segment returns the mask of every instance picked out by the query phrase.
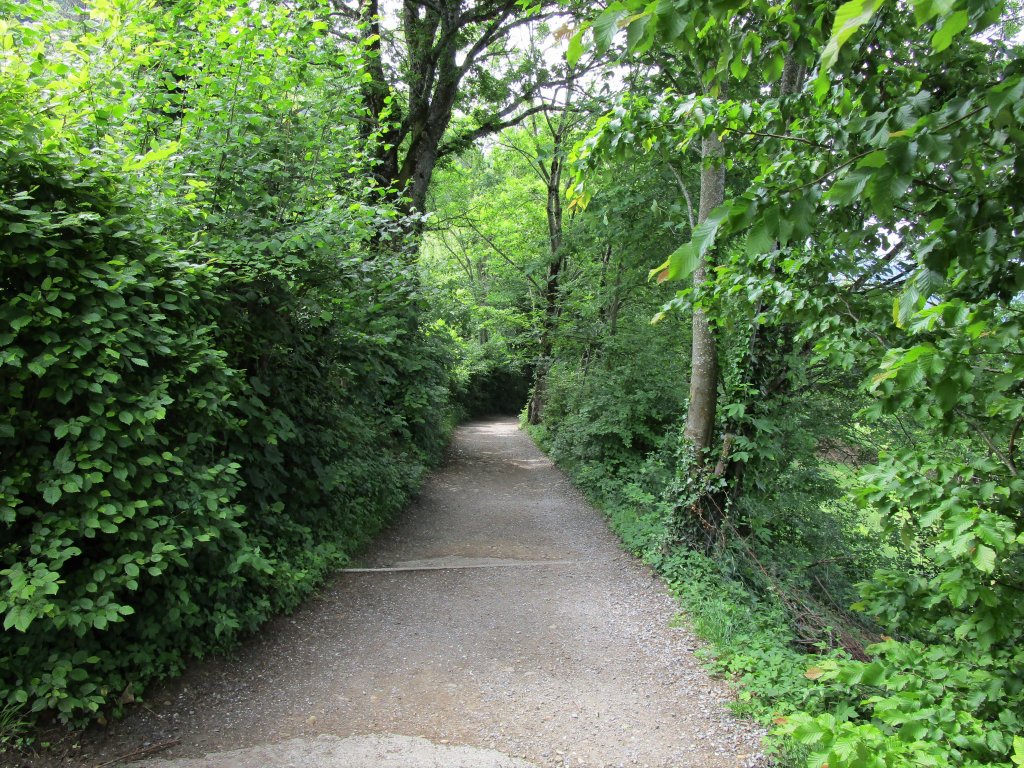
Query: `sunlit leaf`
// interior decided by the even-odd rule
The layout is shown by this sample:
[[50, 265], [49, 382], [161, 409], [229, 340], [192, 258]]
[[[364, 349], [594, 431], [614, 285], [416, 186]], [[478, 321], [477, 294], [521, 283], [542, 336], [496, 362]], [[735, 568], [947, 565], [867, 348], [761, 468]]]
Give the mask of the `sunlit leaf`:
[[881, 6], [884, 0], [850, 0], [838, 8], [833, 25], [831, 34], [821, 56], [820, 64], [822, 72], [828, 71], [835, 65], [841, 48], [861, 26], [867, 23]]

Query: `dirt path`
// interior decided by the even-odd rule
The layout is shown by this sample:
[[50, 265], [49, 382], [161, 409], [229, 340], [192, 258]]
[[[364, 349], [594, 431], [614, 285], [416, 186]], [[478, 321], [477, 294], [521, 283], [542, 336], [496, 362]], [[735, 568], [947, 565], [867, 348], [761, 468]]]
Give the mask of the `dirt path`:
[[600, 517], [510, 418], [469, 424], [458, 429], [446, 464], [428, 479], [418, 500], [365, 560], [365, 570], [345, 572], [295, 614], [274, 621], [233, 660], [205, 661], [95, 742], [82, 744], [88, 766], [175, 738], [177, 744], [146, 765], [163, 768], [254, 766], [521, 768], [536, 766], [629, 766], [714, 768], [754, 763], [760, 732], [725, 712], [726, 688], [703, 673], [691, 653], [697, 642], [686, 628], [671, 627], [675, 606], [658, 581], [619, 548]]

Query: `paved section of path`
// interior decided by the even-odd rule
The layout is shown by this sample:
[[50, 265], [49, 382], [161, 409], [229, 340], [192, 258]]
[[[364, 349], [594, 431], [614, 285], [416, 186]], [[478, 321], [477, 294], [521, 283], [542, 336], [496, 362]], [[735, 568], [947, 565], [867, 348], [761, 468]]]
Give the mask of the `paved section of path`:
[[652, 574], [620, 549], [600, 516], [509, 418], [468, 424], [457, 430], [446, 464], [428, 479], [418, 499], [359, 566], [342, 574], [293, 615], [275, 620], [234, 659], [201, 662], [100, 739], [82, 744], [89, 766], [172, 740], [177, 743], [145, 763], [152, 768], [319, 768], [529, 768], [533, 766], [711, 768], [754, 764], [760, 732], [725, 711], [726, 687], [703, 672], [691, 653], [698, 641], [674, 620], [675, 604]]

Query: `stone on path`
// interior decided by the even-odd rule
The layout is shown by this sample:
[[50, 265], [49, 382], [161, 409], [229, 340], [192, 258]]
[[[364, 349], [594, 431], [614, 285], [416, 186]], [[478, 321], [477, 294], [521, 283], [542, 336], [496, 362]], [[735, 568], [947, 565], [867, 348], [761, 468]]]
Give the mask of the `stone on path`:
[[439, 745], [422, 738], [387, 734], [341, 738], [323, 735], [312, 738], [295, 738], [274, 745], [260, 746], [208, 755], [199, 759], [148, 761], [147, 768], [537, 768], [532, 764], [491, 750], [462, 746]]

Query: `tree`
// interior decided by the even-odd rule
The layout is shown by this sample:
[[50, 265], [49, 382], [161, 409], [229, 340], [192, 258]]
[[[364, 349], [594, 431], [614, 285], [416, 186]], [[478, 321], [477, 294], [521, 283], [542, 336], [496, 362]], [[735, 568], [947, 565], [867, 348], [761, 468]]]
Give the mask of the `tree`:
[[40, 2], [0, 2], [0, 326], [0, 587], [0, 725], [50, 714], [73, 724], [113, 716], [155, 680], [179, 673], [188, 659], [228, 648], [275, 613], [292, 608], [400, 509], [446, 441], [454, 344], [436, 325], [416, 272], [401, 258], [374, 258], [382, 233], [390, 236], [388, 254], [412, 252], [409, 221], [365, 183], [371, 169], [359, 123], [363, 54], [357, 46], [324, 38], [326, 9], [298, 9], [281, 3], [95, 3], [71, 19]]
[[[667, 10], [665, 15], [678, 14], [668, 33], [656, 31], [659, 23], [636, 23], [631, 13], [645, 17], [640, 5], [614, 4], [592, 25], [583, 25], [574, 36], [577, 46], [569, 58], [581, 55], [583, 34], [591, 28], [593, 43], [599, 52], [609, 49], [612, 35], [620, 22], [630, 27], [626, 51], [645, 55], [658, 39], [663, 48], [648, 60], [670, 85], [656, 101], [652, 116], [647, 100], [626, 102], [629, 120], [604, 121], [595, 132], [593, 146], [585, 147], [578, 177], [577, 199], [586, 202], [585, 178], [589, 154], [603, 152], [620, 143], [645, 151], [677, 152], [699, 143], [699, 190], [696, 217], [685, 183], [677, 176], [689, 213], [692, 241], [681, 246], [661, 266], [652, 271], [660, 282], [683, 277], [692, 277], [689, 400], [684, 434], [693, 451], [692, 470], [697, 491], [692, 505], [693, 517], [706, 529], [712, 542], [722, 521], [726, 499], [720, 479], [727, 474], [739, 475], [731, 458], [735, 436], [722, 430], [719, 409], [720, 372], [718, 342], [706, 305], [713, 265], [711, 244], [724, 216], [719, 209], [726, 197], [726, 163], [733, 164], [731, 148], [727, 153], [720, 117], [723, 108], [737, 104], [727, 98], [732, 88], [742, 97], [757, 98], [757, 84], [737, 82], [746, 79], [749, 62], [772, 32], [765, 8], [751, 4], [720, 19], [699, 8]], [[783, 74], [783, 66], [772, 67], [767, 74], [774, 80]], [[717, 463], [712, 454], [716, 441], [722, 441]], [[786, 89], [792, 89], [797, 78], [791, 73]], [[690, 86], [698, 92], [687, 96], [683, 89]], [[796, 69], [796, 59], [789, 55], [790, 69]], [[735, 64], [728, 58], [735, 47]], [[774, 55], [781, 63], [782, 55], [777, 49]]]
[[426, 229], [419, 261], [426, 282], [440, 290], [439, 304], [450, 312], [446, 321], [460, 338], [463, 354], [456, 372], [460, 401], [470, 415], [518, 412], [526, 401], [537, 344], [536, 330], [541, 324], [540, 305], [549, 249], [545, 211], [537, 202], [545, 197], [543, 184], [521, 155], [505, 146], [509, 134], [521, 133], [521, 128], [506, 129], [498, 143], [488, 148], [469, 148], [439, 169], [428, 203], [432, 213]]
[[476, 140], [515, 124], [546, 107], [536, 101], [545, 89], [564, 81], [564, 76], [546, 66], [541, 50], [531, 42], [523, 51], [511, 37], [531, 37], [542, 21], [554, 15], [549, 11], [528, 16], [517, 0], [480, 0], [469, 4], [459, 0], [403, 0], [397, 12], [400, 30], [393, 34], [384, 22], [390, 9], [381, 7], [379, 0], [360, 0], [355, 6], [336, 0], [336, 12], [352, 25], [370, 55], [362, 94], [369, 122], [365, 134], [380, 137], [373, 145], [377, 160], [376, 178], [381, 187], [408, 198], [406, 209], [424, 212], [431, 180], [438, 160], [469, 147]]
[[[547, 111], [543, 113], [543, 129], [534, 121], [532, 136], [533, 150], [532, 155], [517, 147], [517, 150], [526, 154], [531, 166], [546, 186], [545, 207], [548, 232], [548, 262], [542, 298], [542, 322], [540, 331], [539, 350], [530, 402], [528, 406], [528, 422], [537, 425], [541, 420], [545, 395], [546, 377], [551, 364], [552, 339], [559, 312], [559, 297], [561, 277], [565, 264], [565, 255], [562, 247], [563, 235], [563, 198], [567, 190], [563, 186], [563, 173], [567, 157], [566, 144], [571, 132], [580, 119], [580, 113], [573, 103], [577, 72], [571, 70], [563, 100], [556, 106], [552, 103], [550, 111], [558, 114], [553, 121]], [[543, 146], [540, 138], [546, 129], [543, 144], [550, 142], [550, 146]]]
[[[905, 568], [883, 567], [863, 588], [859, 606], [889, 634], [860, 661], [830, 661], [813, 672], [828, 695], [849, 702], [834, 713], [791, 717], [782, 728], [810, 749], [812, 765], [847, 766], [1019, 764], [1024, 744], [1012, 738], [1023, 717], [1020, 594], [1024, 561], [1024, 484], [1019, 475], [1024, 404], [1021, 297], [1024, 267], [1016, 244], [1022, 215], [1019, 198], [1024, 85], [1020, 50], [999, 40], [995, 31], [1004, 9], [1000, 3], [894, 4], [853, 0], [834, 10], [824, 2], [767, 8], [756, 2], [639, 5], [616, 3], [592, 25], [599, 41], [621, 16], [633, 49], [716, 44], [712, 77], [744, 81], [750, 62], [744, 51], [759, 49], [768, 71], [787, 84], [779, 98], [723, 99], [713, 108], [679, 114], [732, 141], [729, 162], [753, 169], [749, 185], [714, 211], [663, 268], [665, 279], [689, 277], [707, 253], [716, 253], [716, 268], [701, 301], [715, 320], [738, 311], [751, 322], [786, 330], [805, 366], [825, 366], [862, 376], [863, 390], [875, 399], [865, 418], [900, 413], [919, 424], [918, 440], [905, 449], [884, 453], [860, 477], [858, 493], [864, 507], [883, 514], [886, 532], [914, 546], [918, 560]], [[749, 432], [746, 461], [767, 437], [764, 429]], [[777, 43], [765, 55], [764, 34], [773, 24]], [[745, 15], [765, 21], [749, 29], [738, 23]], [[736, 413], [754, 399], [728, 405]], [[674, 305], [689, 305], [688, 291]]]

